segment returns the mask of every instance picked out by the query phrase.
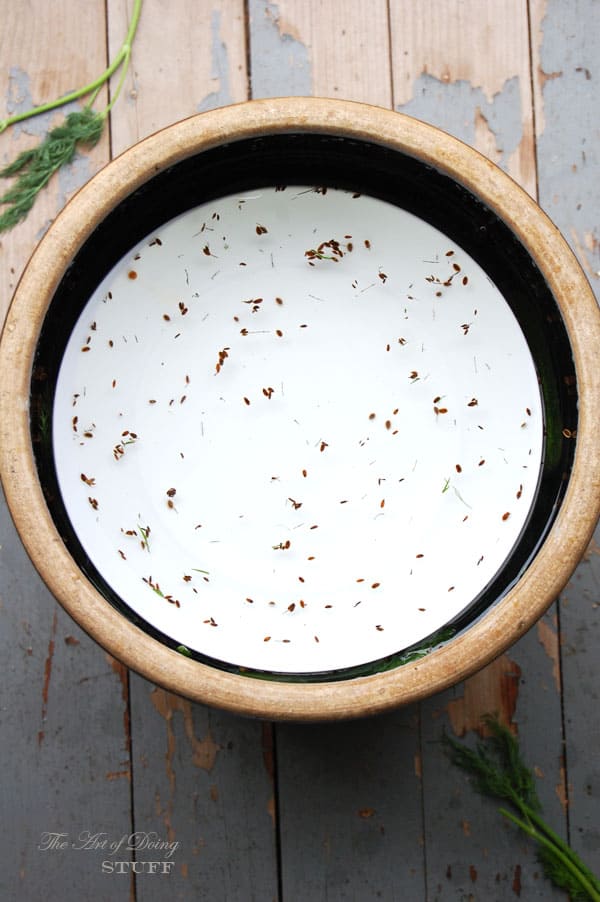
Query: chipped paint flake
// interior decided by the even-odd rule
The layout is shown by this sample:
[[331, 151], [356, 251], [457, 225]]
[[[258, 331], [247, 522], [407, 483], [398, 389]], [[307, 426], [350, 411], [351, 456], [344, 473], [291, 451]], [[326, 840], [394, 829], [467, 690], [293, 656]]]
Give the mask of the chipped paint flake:
[[422, 779], [422, 758], [420, 753], [416, 753], [414, 756], [414, 772], [417, 779]]
[[217, 754], [221, 748], [214, 740], [209, 728], [204, 739], [198, 739], [195, 733], [194, 728], [192, 707], [190, 702], [178, 696], [156, 687], [151, 694], [152, 703], [157, 711], [165, 720], [167, 727], [167, 753], [166, 757], [167, 773], [172, 792], [175, 788], [175, 774], [173, 763], [176, 746], [176, 740], [173, 725], [173, 715], [178, 712], [183, 715], [184, 731], [192, 750], [192, 763], [197, 767], [210, 773], [215, 765]]
[[523, 138], [523, 114], [520, 79], [517, 75], [505, 80], [501, 90], [495, 93], [490, 102], [480, 87], [475, 87], [465, 80], [444, 81], [424, 72], [415, 82], [412, 99], [395, 107], [400, 111], [431, 123], [475, 147], [478, 137], [485, 136], [484, 147], [480, 148], [485, 154], [488, 147], [492, 146], [491, 158], [504, 168], [508, 168], [508, 160], [518, 148]]
[[249, 6], [250, 16], [250, 36], [252, 52], [251, 84], [253, 97], [296, 96], [306, 96], [312, 94], [312, 74], [308, 48], [299, 40], [295, 28], [282, 21], [278, 5], [264, 0], [250, 0]]
[[[41, 721], [43, 725], [47, 719], [47, 714], [50, 684], [51, 680], [53, 659], [55, 648], [55, 643], [58, 621], [58, 615], [56, 609], [53, 616], [47, 654], [44, 666], [44, 679], [42, 691], [42, 698]], [[41, 745], [45, 736], [45, 729], [40, 729], [38, 733], [38, 745]]]
[[216, 85], [215, 90], [206, 95], [197, 106], [197, 111], [202, 112], [233, 103], [233, 99], [231, 93], [229, 71], [229, 61], [227, 47], [221, 35], [221, 10], [213, 10], [211, 18], [211, 78]]
[[61, 168], [58, 173], [58, 183], [59, 187], [57, 203], [58, 209], [62, 208], [70, 197], [90, 179], [93, 174], [89, 156], [77, 153], [71, 163]]
[[561, 690], [561, 679], [558, 637], [556, 631], [552, 629], [548, 622], [542, 619], [537, 624], [537, 630], [538, 638], [544, 650], [552, 662], [552, 674], [555, 686], [559, 693]]
[[456, 736], [462, 737], [469, 731], [476, 731], [482, 736], [486, 735], [482, 722], [482, 717], [490, 712], [497, 712], [500, 720], [516, 733], [516, 727], [512, 722], [516, 709], [521, 671], [520, 667], [504, 655], [463, 683], [463, 695], [449, 702], [447, 712], [452, 729]]

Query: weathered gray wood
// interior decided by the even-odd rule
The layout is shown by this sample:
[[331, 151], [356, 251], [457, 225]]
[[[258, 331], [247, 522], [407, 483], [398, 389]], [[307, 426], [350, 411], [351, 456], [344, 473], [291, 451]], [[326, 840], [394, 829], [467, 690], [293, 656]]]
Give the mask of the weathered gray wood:
[[[175, 844], [171, 859], [176, 864], [168, 878], [143, 875], [137, 877], [137, 899], [141, 902], [163, 901], [168, 890], [169, 899], [195, 899], [210, 902], [268, 902], [277, 898], [277, 874], [273, 758], [270, 726], [196, 705], [153, 686], [138, 676], [132, 675], [131, 686], [132, 714], [133, 784], [136, 830], [156, 835], [163, 841]], [[138, 861], [153, 857], [140, 851]]]
[[[0, 863], [0, 896], [6, 900], [70, 899], [127, 900], [130, 895], [130, 876], [108, 878], [102, 872], [103, 842], [117, 842], [131, 831], [130, 772], [126, 674], [62, 612], [41, 582], [25, 554], [2, 499], [0, 506], [0, 641], [3, 665], [0, 720], [0, 807], [3, 823]], [[105, 64], [105, 3], [88, 3], [85, 17], [74, 0], [60, 0], [55, 5], [37, 4], [35, 9], [0, 2], [2, 79], [0, 117], [49, 99], [91, 79]], [[24, 224], [0, 239], [0, 309], [3, 317], [22, 268], [43, 231], [70, 193], [91, 175], [107, 156], [106, 137], [90, 154], [80, 157], [47, 188]], [[38, 142], [46, 131], [61, 120], [61, 112], [16, 126], [0, 137], [0, 161], [9, 162], [19, 151]], [[51, 833], [64, 833], [62, 849], [52, 845]], [[98, 833], [97, 841], [85, 841]], [[98, 848], [77, 848], [92, 844]]]
[[[595, 0], [549, 1], [543, 5], [534, 3], [536, 29], [532, 42], [537, 59], [537, 81], [536, 102], [538, 177], [540, 203], [554, 220], [574, 249], [598, 297], [600, 288], [600, 231], [598, 227], [600, 147], [598, 139], [598, 89], [600, 48], [599, 7]], [[598, 701], [600, 690], [600, 624], [598, 604], [600, 599], [600, 560], [598, 556], [599, 532], [586, 557], [560, 599], [561, 658], [565, 725], [565, 769], [568, 798], [569, 835], [572, 845], [596, 872], [600, 872], [600, 762], [598, 756], [600, 744], [600, 712]]]
[[[109, 878], [102, 872], [102, 862], [107, 856], [103, 849], [84, 848], [86, 835], [100, 834], [98, 842], [119, 840], [131, 831], [129, 749], [127, 725], [127, 686], [105, 653], [70, 620], [44, 587], [25, 554], [2, 499], [0, 511], [0, 642], [3, 667], [0, 719], [0, 806], [3, 822], [0, 877], [0, 896], [8, 900], [68, 899], [121, 900], [129, 899], [129, 877]], [[47, 834], [65, 834], [59, 840], [68, 844], [58, 849]]]
[[569, 833], [571, 844], [595, 873], [600, 873], [600, 759], [597, 752], [600, 747], [600, 724], [599, 709], [600, 687], [600, 664], [598, 652], [600, 645], [600, 528], [590, 547], [586, 561], [581, 564], [561, 597], [560, 614], [562, 645], [562, 669], [565, 721], [565, 767], [568, 789]]
[[563, 795], [561, 767], [561, 701], [557, 679], [555, 648], [546, 632], [555, 630], [552, 611], [529, 633], [495, 663], [462, 685], [422, 703], [423, 773], [428, 900], [493, 900], [499, 902], [513, 899], [520, 894], [526, 899], [557, 900], [565, 897], [543, 878], [533, 844], [497, 813], [499, 803], [476, 794], [465, 774], [449, 762], [440, 742], [444, 729], [451, 736], [460, 736], [472, 746], [482, 714], [497, 712], [505, 723], [511, 723], [518, 735], [524, 759], [537, 775], [537, 787], [547, 821], [559, 835], [566, 836], [566, 816], [559, 797]]
[[283, 900], [309, 900], [368, 902], [383, 899], [387, 902], [401, 902], [425, 899], [423, 834], [418, 709], [411, 707], [395, 713], [370, 719], [331, 725], [280, 725], [276, 727], [280, 818]]

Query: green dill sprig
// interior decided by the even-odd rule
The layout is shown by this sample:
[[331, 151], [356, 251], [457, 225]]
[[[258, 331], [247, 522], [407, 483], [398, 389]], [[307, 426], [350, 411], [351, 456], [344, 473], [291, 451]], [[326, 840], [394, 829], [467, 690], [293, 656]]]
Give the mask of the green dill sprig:
[[[26, 218], [39, 193], [58, 170], [72, 162], [80, 145], [92, 147], [97, 144], [102, 134], [106, 120], [120, 93], [130, 61], [132, 44], [140, 17], [142, 0], [135, 0], [131, 20], [125, 41], [112, 62], [102, 74], [92, 82], [62, 97], [0, 121], [0, 134], [12, 125], [70, 103], [82, 97], [91, 95], [91, 99], [82, 110], [69, 113], [63, 123], [51, 130], [39, 146], [22, 152], [15, 160], [0, 171], [0, 178], [16, 177], [16, 181], [0, 198], [0, 206], [7, 206], [0, 216], [0, 232], [7, 231]], [[92, 106], [100, 89], [119, 68], [123, 69], [114, 95], [108, 105], [103, 111], [93, 111]]]
[[100, 113], [96, 113], [87, 107], [82, 110], [70, 113], [63, 124], [51, 130], [42, 143], [33, 149], [22, 152], [14, 162], [0, 171], [0, 177], [6, 178], [18, 174], [16, 182], [0, 198], [0, 204], [7, 205], [7, 209], [0, 215], [0, 232], [11, 229], [27, 216], [39, 193], [57, 170], [72, 162], [79, 145], [84, 144], [92, 147], [99, 141], [104, 127], [104, 116]]
[[482, 794], [506, 801], [510, 804], [512, 810], [502, 807], [498, 811], [538, 844], [539, 856], [546, 876], [556, 886], [567, 891], [573, 900], [587, 900], [591, 902], [600, 902], [600, 881], [581, 860], [565, 841], [558, 836], [545, 822], [541, 816], [541, 805], [537, 795], [533, 773], [523, 762], [517, 740], [508, 728], [499, 722], [497, 718], [489, 715], [482, 718], [490, 733], [488, 740], [478, 743], [474, 750], [446, 735], [443, 740], [451, 761], [472, 776], [475, 790]]

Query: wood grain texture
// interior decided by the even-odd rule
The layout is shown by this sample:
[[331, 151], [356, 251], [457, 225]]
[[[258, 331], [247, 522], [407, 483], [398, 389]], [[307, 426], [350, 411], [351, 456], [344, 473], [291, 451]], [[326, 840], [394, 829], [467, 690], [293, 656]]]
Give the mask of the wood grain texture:
[[[132, 54], [132, 61], [123, 91], [123, 95], [111, 118], [111, 140], [113, 157], [144, 137], [170, 124], [204, 110], [245, 100], [247, 95], [247, 80], [245, 56], [244, 0], [153, 0], [144, 6]], [[109, 0], [108, 7], [109, 48], [112, 56], [116, 53], [126, 32], [132, 5], [131, 0]]]
[[312, 726], [284, 725], [276, 727], [281, 845], [281, 873], [283, 898], [362, 902], [381, 899], [397, 902], [426, 899], [424, 831], [421, 791], [421, 763], [418, 706], [411, 706], [393, 714], [341, 724]]

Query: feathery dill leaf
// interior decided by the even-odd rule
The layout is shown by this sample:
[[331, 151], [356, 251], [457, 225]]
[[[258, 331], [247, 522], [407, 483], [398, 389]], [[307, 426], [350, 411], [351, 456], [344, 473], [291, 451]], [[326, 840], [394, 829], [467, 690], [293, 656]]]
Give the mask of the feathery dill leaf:
[[488, 715], [482, 719], [490, 733], [486, 741], [478, 742], [474, 750], [445, 734], [443, 741], [451, 761], [472, 776], [474, 788], [482, 794], [507, 801], [511, 804], [513, 811], [500, 807], [499, 812], [517, 826], [539, 845], [538, 852], [546, 877], [558, 887], [568, 892], [573, 900], [587, 900], [591, 902], [600, 902], [600, 881], [581, 860], [565, 841], [550, 828], [541, 817], [541, 806], [536, 792], [534, 775], [523, 761], [517, 740], [508, 728], [499, 722], [497, 718]]
[[10, 229], [26, 217], [33, 205], [39, 192], [47, 183], [55, 172], [72, 161], [79, 146], [83, 145], [94, 146], [100, 139], [104, 126], [105, 116], [86, 107], [82, 110], [70, 113], [63, 124], [51, 130], [41, 144], [34, 148], [23, 152], [10, 164], [0, 171], [0, 177], [4, 178], [17, 176], [17, 180], [0, 198], [0, 204], [7, 205], [7, 209], [0, 215], [0, 232]]
[[[72, 161], [79, 147], [83, 145], [93, 147], [100, 139], [106, 119], [117, 99], [123, 86], [131, 56], [132, 43], [138, 26], [143, 0], [134, 0], [132, 13], [126, 37], [118, 52], [108, 67], [93, 81], [57, 99], [0, 120], [0, 134], [12, 125], [65, 105], [86, 96], [91, 95], [91, 99], [81, 111], [76, 111], [67, 115], [64, 123], [52, 129], [39, 146], [22, 152], [15, 160], [0, 171], [0, 178], [15, 177], [16, 181], [0, 198], [0, 206], [8, 207], [0, 215], [0, 233], [10, 229], [26, 217], [35, 202], [37, 196], [55, 172]], [[102, 86], [109, 81], [112, 75], [121, 68], [119, 82], [107, 107], [99, 112], [92, 110], [92, 106]]]

